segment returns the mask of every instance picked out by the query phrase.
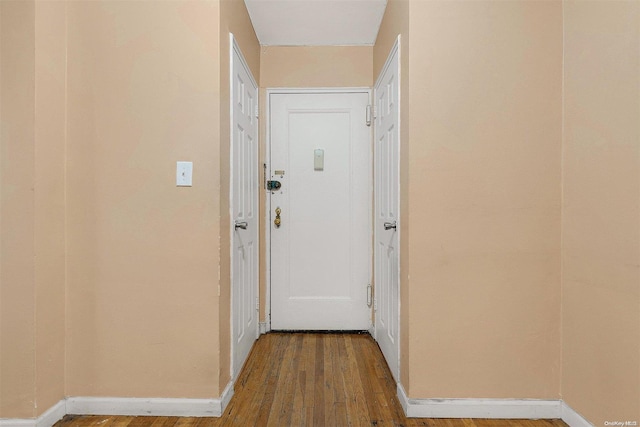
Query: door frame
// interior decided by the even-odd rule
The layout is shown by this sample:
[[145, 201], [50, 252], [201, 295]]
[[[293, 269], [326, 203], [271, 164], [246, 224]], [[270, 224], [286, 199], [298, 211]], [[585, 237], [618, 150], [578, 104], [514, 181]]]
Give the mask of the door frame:
[[[271, 105], [270, 100], [272, 94], [332, 94], [367, 93], [370, 106], [372, 102], [373, 87], [338, 87], [282, 88], [275, 88], [266, 88], [265, 123], [265, 156], [264, 160], [265, 170], [265, 177], [271, 174]], [[271, 328], [271, 233], [271, 192], [266, 191], [266, 182], [264, 182], [265, 190], [265, 228], [264, 232], [265, 246], [265, 268], [266, 272], [265, 293], [265, 327], [264, 332], [269, 332]], [[373, 121], [371, 121], [370, 146], [372, 162], [369, 177], [369, 217], [373, 220], [373, 187], [374, 183], [373, 170]], [[370, 221], [370, 241], [369, 250], [371, 259], [369, 280], [371, 285], [373, 278], [373, 240], [374, 236], [373, 221]], [[375, 327], [373, 303], [371, 307], [372, 313], [370, 331]], [[363, 120], [366, 120], [366, 112], [363, 112]]]
[[[234, 251], [233, 247], [235, 232], [235, 228], [233, 211], [234, 203], [233, 195], [234, 157], [233, 141], [234, 135], [234, 102], [236, 97], [233, 88], [234, 80], [234, 53], [237, 53], [240, 60], [240, 65], [246, 70], [251, 82], [256, 88], [256, 106], [259, 106], [259, 97], [260, 89], [249, 67], [237, 41], [233, 34], [229, 32], [229, 106], [230, 110], [229, 159], [229, 211], [230, 219], [229, 224], [230, 242], [229, 254], [230, 280], [230, 344], [231, 348], [230, 355], [230, 378], [233, 383], [243, 366], [235, 367], [235, 361], [236, 353], [234, 323], [234, 275]], [[257, 162], [259, 166], [260, 127], [259, 118], [256, 117], [257, 126], [256, 155]], [[259, 271], [260, 257], [258, 250], [257, 269], [255, 283], [255, 291], [259, 301], [259, 281], [260, 276]], [[256, 176], [258, 190], [255, 205], [258, 210], [256, 214], [259, 218], [260, 187], [258, 170]], [[261, 235], [260, 222], [258, 219], [256, 234], [256, 247], [260, 248], [260, 239]], [[256, 314], [256, 339], [260, 336], [259, 319], [259, 311]]]

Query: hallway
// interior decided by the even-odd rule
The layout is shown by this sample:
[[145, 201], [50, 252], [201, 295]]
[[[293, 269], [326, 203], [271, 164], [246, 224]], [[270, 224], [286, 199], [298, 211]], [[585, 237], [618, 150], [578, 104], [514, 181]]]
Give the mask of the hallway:
[[407, 419], [396, 397], [396, 386], [376, 342], [367, 334], [328, 334], [271, 333], [261, 336], [254, 346], [235, 386], [235, 393], [223, 416], [218, 418], [67, 416], [54, 427], [84, 427], [88, 426], [131, 427], [152, 426], [156, 427], [200, 426], [366, 426], [500, 427], [507, 426], [536, 427], [567, 426], [563, 421], [552, 420]]

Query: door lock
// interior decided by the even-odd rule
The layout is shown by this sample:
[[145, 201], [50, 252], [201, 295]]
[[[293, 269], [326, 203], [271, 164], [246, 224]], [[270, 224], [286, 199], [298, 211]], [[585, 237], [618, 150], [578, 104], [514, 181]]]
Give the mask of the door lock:
[[274, 225], [277, 227], [275, 228], [279, 228], [281, 224], [281, 216], [280, 218], [281, 211], [280, 207], [278, 207], [275, 209], [276, 217], [274, 220]]

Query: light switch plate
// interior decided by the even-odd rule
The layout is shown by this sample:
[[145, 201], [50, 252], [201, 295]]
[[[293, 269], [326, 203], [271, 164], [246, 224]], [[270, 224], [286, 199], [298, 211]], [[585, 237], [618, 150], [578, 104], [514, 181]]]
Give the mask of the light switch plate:
[[178, 160], [176, 170], [176, 186], [185, 186], [189, 187], [192, 186], [192, 180], [193, 162], [179, 161]]

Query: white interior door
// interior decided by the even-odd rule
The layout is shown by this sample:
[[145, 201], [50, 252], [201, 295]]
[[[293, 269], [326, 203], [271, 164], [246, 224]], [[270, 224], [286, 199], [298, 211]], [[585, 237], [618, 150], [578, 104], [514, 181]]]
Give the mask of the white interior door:
[[[371, 310], [367, 304], [367, 290], [371, 276], [371, 192], [371, 128], [366, 125], [366, 111], [369, 100], [369, 91], [348, 93], [269, 93], [270, 118], [271, 180], [280, 182], [281, 187], [271, 192], [270, 200], [271, 284], [271, 328], [277, 330], [367, 330], [371, 325]], [[279, 211], [279, 225], [274, 224]]]
[[374, 94], [376, 115], [374, 128], [375, 140], [374, 156], [375, 160], [375, 248], [374, 253], [375, 273], [375, 335], [391, 371], [397, 381], [399, 381], [399, 210], [399, 85], [398, 40], [392, 51], [374, 88]]
[[258, 286], [258, 191], [259, 187], [258, 176], [258, 132], [256, 108], [257, 104], [257, 86], [246, 64], [238, 47], [232, 37], [231, 60], [231, 132], [232, 138], [231, 161], [231, 172], [232, 268], [232, 374], [235, 379], [241, 368], [258, 334], [257, 290]]

